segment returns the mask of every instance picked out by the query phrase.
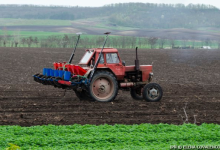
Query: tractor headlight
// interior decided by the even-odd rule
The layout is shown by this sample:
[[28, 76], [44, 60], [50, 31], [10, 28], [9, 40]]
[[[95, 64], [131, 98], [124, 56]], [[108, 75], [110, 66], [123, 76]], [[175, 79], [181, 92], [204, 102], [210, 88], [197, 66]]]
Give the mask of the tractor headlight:
[[151, 73], [153, 72], [149, 73], [149, 78], [148, 80], [150, 83], [153, 77], [153, 73]]

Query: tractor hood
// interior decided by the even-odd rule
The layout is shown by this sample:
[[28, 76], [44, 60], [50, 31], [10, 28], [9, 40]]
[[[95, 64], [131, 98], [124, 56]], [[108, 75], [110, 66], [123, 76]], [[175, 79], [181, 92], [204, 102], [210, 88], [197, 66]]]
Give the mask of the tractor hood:
[[[140, 70], [142, 73], [142, 81], [147, 81], [149, 78], [151, 72], [152, 74], [152, 65], [140, 65]], [[130, 65], [132, 66], [125, 66], [125, 72], [131, 72], [135, 71], [135, 65]]]

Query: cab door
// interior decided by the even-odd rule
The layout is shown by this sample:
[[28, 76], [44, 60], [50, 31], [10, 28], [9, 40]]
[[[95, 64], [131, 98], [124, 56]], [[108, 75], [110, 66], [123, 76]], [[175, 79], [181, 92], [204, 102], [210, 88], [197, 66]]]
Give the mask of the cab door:
[[118, 53], [114, 52], [112, 53], [105, 53], [106, 61], [106, 67], [110, 68], [115, 75], [116, 75], [118, 81], [119, 80], [123, 80], [124, 78], [125, 72], [125, 68], [122, 64], [121, 61], [118, 56]]

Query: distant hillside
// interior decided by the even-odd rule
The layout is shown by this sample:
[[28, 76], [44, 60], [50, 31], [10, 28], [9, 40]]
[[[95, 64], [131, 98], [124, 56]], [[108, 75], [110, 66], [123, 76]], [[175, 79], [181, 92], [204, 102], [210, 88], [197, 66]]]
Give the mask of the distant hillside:
[[196, 5], [191, 4], [187, 6], [180, 4], [164, 4], [142, 3], [121, 3], [117, 4], [113, 4], [100, 7], [72, 7], [50, 6], [21, 5], [0, 5], [0, 18], [13, 18], [36, 19], [51, 19], [72, 20], [89, 18], [98, 17], [107, 17], [111, 24], [115, 26], [119, 25], [121, 26], [141, 28], [179, 28], [188, 28], [211, 27], [220, 27], [220, 10], [213, 6], [200, 4]]

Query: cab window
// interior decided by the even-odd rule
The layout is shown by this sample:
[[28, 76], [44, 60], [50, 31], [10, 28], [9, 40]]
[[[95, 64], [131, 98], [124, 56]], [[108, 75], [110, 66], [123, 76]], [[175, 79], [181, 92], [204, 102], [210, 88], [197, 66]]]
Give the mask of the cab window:
[[107, 63], [119, 63], [119, 59], [117, 53], [106, 53], [106, 59]]
[[104, 64], [104, 57], [102, 53], [101, 55], [99, 63], [101, 64]]

